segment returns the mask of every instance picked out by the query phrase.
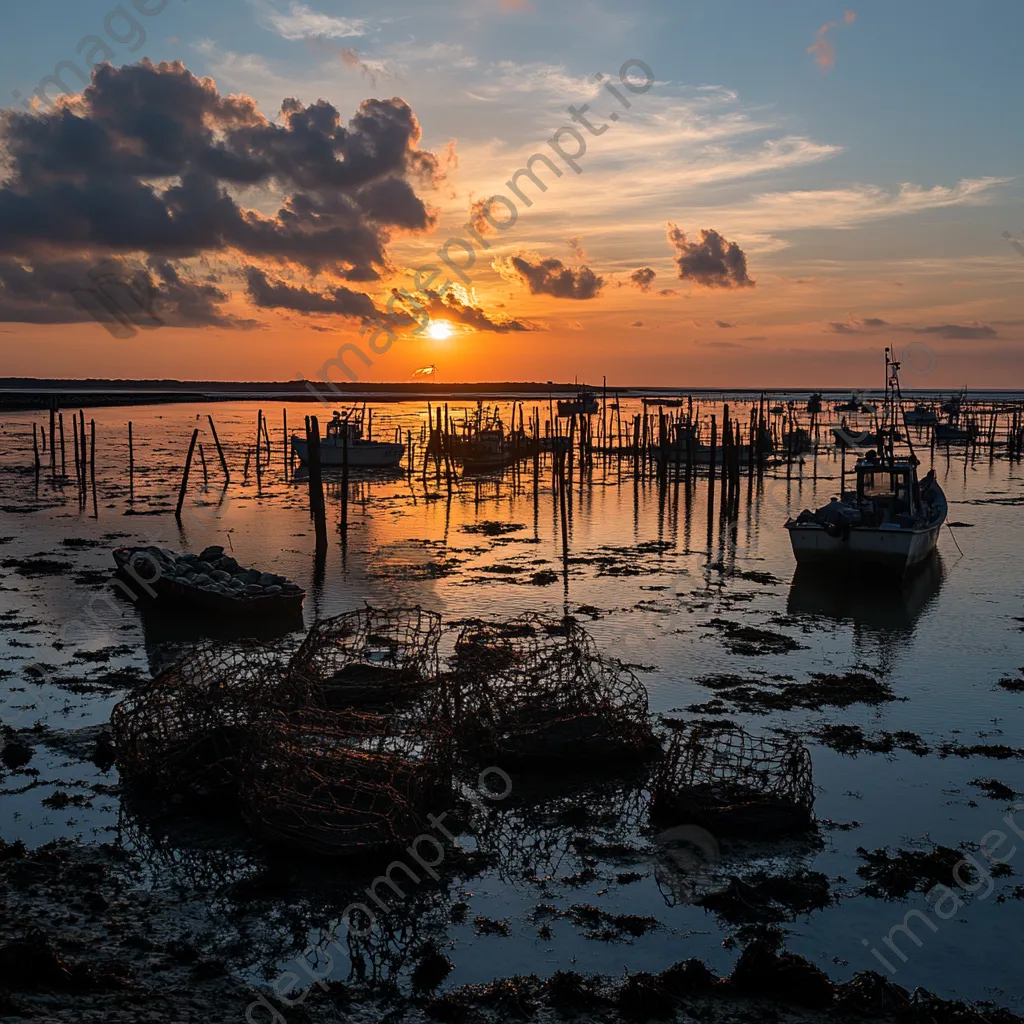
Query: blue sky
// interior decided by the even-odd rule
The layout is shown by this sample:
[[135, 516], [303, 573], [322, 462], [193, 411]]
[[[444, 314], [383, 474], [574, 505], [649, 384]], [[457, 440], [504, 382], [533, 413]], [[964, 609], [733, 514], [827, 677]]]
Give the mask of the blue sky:
[[[124, 4], [147, 38], [133, 50], [139, 32], [111, 3], [94, 0], [36, 0], [6, 13], [7, 58], [0, 70], [0, 98], [13, 107], [65, 58], [80, 64], [78, 42], [92, 33], [104, 39], [116, 64], [180, 59], [196, 75], [213, 77], [221, 94], [246, 93], [273, 119], [283, 98], [328, 99], [347, 119], [367, 96], [400, 96], [411, 105], [423, 130], [422, 148], [441, 154], [454, 141], [447, 183], [431, 200], [439, 215], [435, 231], [394, 238], [391, 252], [399, 278], [427, 259], [466, 219], [471, 201], [492, 193], [565, 122], [567, 104], [589, 101], [600, 117], [614, 110], [614, 100], [594, 85], [593, 72], [616, 74], [624, 59], [639, 58], [652, 68], [657, 82], [605, 136], [589, 139], [585, 174], [552, 187], [489, 254], [501, 259], [523, 251], [576, 266], [586, 263], [607, 283], [595, 301], [565, 303], [516, 285], [515, 276], [480, 266], [471, 300], [533, 318], [572, 349], [581, 326], [594, 331], [595, 358], [625, 368], [655, 368], [679, 348], [679, 331], [687, 332], [688, 365], [711, 377], [742, 350], [753, 373], [783, 362], [789, 368], [827, 340], [835, 368], [852, 369], [888, 330], [925, 337], [929, 327], [992, 325], [982, 344], [948, 336], [942, 368], [959, 381], [973, 360], [1024, 375], [1018, 323], [1024, 262], [1001, 236], [1005, 229], [1024, 237], [1024, 139], [1013, 98], [1019, 97], [1024, 4], [1008, 1], [915, 4], [851, 0], [850, 7], [814, 0], [769, 4], [738, 0], [696, 3], [510, 0], [368, 3], [361, 0], [172, 0], [148, 18]], [[711, 227], [744, 250], [756, 288], [707, 290], [676, 279], [676, 254], [664, 240], [668, 221], [689, 233]], [[660, 302], [624, 284], [631, 268], [653, 267], [666, 295]], [[457, 357], [467, 374], [481, 373], [491, 357], [469, 337]], [[637, 354], [627, 362], [609, 339], [625, 330]], [[294, 330], [310, 321], [287, 316], [266, 330]], [[250, 194], [251, 209], [272, 209], [277, 196]], [[428, 361], [432, 353], [412, 344], [406, 362]], [[553, 339], [540, 344], [526, 359], [531, 369]], [[163, 0], [136, 0], [143, 9], [159, 9]], [[885, 320], [886, 330], [863, 326], [868, 319]]]

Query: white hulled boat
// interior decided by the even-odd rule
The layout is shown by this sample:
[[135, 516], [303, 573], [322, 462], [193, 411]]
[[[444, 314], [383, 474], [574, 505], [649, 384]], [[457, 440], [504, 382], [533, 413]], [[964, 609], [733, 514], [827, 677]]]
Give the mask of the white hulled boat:
[[[320, 465], [336, 467], [345, 465], [346, 461], [350, 468], [392, 468], [398, 466], [405, 451], [405, 445], [397, 442], [386, 442], [363, 439], [363, 420], [360, 414], [349, 412], [344, 417], [337, 410], [326, 428], [326, 435], [320, 442]], [[304, 465], [308, 463], [308, 445], [305, 438], [293, 435], [291, 439], [292, 450]]]
[[919, 461], [911, 449], [907, 456], [896, 456], [894, 445], [900, 393], [898, 375], [899, 363], [890, 360], [890, 352], [886, 348], [886, 401], [878, 449], [869, 451], [855, 464], [855, 487], [816, 511], [807, 510], [785, 523], [798, 565], [813, 565], [844, 573], [890, 574], [902, 577], [934, 553], [940, 528], [946, 519], [947, 502], [932, 470], [919, 482], [917, 471]]

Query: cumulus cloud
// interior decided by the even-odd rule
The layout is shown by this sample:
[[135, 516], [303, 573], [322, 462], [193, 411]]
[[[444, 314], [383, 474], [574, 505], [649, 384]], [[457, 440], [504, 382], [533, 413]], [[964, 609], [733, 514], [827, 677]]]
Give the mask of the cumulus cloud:
[[254, 304], [261, 307], [287, 309], [306, 314], [333, 314], [351, 317], [370, 318], [377, 314], [377, 309], [372, 299], [365, 293], [338, 286], [324, 293], [301, 286], [294, 286], [282, 281], [271, 281], [263, 270], [250, 265], [245, 271], [248, 292]]
[[[422, 133], [413, 111], [401, 98], [365, 100], [347, 124], [332, 105], [322, 100], [306, 106], [291, 98], [283, 102], [281, 125], [266, 119], [249, 96], [221, 96], [211, 79], [198, 79], [179, 62], [155, 65], [147, 60], [135, 65], [99, 67], [80, 101], [43, 113], [4, 112], [0, 130], [11, 175], [0, 185], [0, 252], [23, 254], [42, 249], [144, 252], [178, 258], [231, 249], [252, 257], [302, 264], [312, 271], [327, 270], [354, 280], [375, 280], [388, 265], [386, 246], [394, 230], [423, 231], [433, 226], [434, 216], [412, 188], [411, 181], [436, 183], [441, 174], [436, 156], [417, 148]], [[243, 189], [275, 185], [285, 193], [276, 215], [242, 207], [235, 196]]]
[[645, 267], [639, 268], [632, 272], [629, 279], [632, 284], [640, 290], [645, 293], [650, 291], [657, 273], [651, 268]]
[[469, 223], [476, 232], [482, 235], [494, 231], [493, 227], [486, 217], [484, 212], [488, 209], [489, 197], [480, 199], [475, 201], [471, 201], [469, 213]]
[[836, 56], [835, 47], [829, 36], [836, 28], [854, 23], [856, 16], [853, 11], [846, 11], [843, 20], [826, 23], [818, 30], [815, 41], [807, 50], [808, 54], [813, 54], [815, 61], [824, 72], [834, 66]]
[[746, 255], [736, 242], [728, 242], [716, 231], [710, 229], [700, 230], [698, 241], [688, 242], [684, 232], [670, 221], [666, 237], [677, 253], [675, 261], [679, 269], [679, 279], [691, 282], [703, 287], [740, 288], [755, 286], [755, 282], [748, 277]]
[[541, 257], [520, 254], [497, 259], [491, 266], [506, 279], [524, 284], [528, 287], [531, 294], [547, 294], [559, 298], [582, 300], [592, 299], [597, 296], [604, 285], [604, 280], [585, 265], [577, 268], [568, 267], [556, 258], [541, 259]]
[[196, 280], [189, 270], [168, 260], [96, 260], [83, 256], [68, 258], [42, 258], [31, 261], [18, 258], [0, 258], [0, 321], [51, 324], [95, 321], [124, 328], [130, 337], [135, 327], [155, 327], [165, 325], [187, 327], [253, 328], [260, 325], [257, 321], [235, 316], [221, 309], [230, 296], [211, 282]]

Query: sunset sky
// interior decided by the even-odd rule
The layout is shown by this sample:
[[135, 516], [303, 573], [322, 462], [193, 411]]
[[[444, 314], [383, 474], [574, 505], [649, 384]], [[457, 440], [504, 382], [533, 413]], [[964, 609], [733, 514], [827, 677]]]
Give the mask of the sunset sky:
[[[308, 0], [35, 0], [5, 12], [0, 233], [0, 375], [250, 380], [351, 378], [330, 362], [349, 343], [345, 364], [360, 381], [408, 381], [428, 366], [435, 382], [584, 379], [624, 386], [876, 386], [885, 344], [905, 354], [911, 387], [1024, 387], [1024, 139], [1019, 116], [1024, 8], [1017, 0], [917, 4], [851, 0], [851, 8], [827, 2], [536, 0]], [[537, 182], [516, 174], [534, 153]], [[60, 61], [65, 94], [51, 77]]]

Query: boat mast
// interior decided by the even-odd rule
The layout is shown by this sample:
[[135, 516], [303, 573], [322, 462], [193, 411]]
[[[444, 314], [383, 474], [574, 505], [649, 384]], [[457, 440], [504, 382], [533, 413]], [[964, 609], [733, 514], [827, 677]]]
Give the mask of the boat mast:
[[[883, 450], [883, 454], [887, 454], [890, 464], [895, 458], [894, 446], [897, 434], [898, 414], [902, 409], [902, 396], [899, 379], [900, 362], [890, 358], [890, 350], [887, 346], [885, 350], [886, 368], [886, 391], [885, 408], [883, 420], [883, 432], [887, 437], [888, 453]], [[916, 455], [910, 435], [907, 430], [905, 439], [909, 449], [912, 459], [916, 461]]]

